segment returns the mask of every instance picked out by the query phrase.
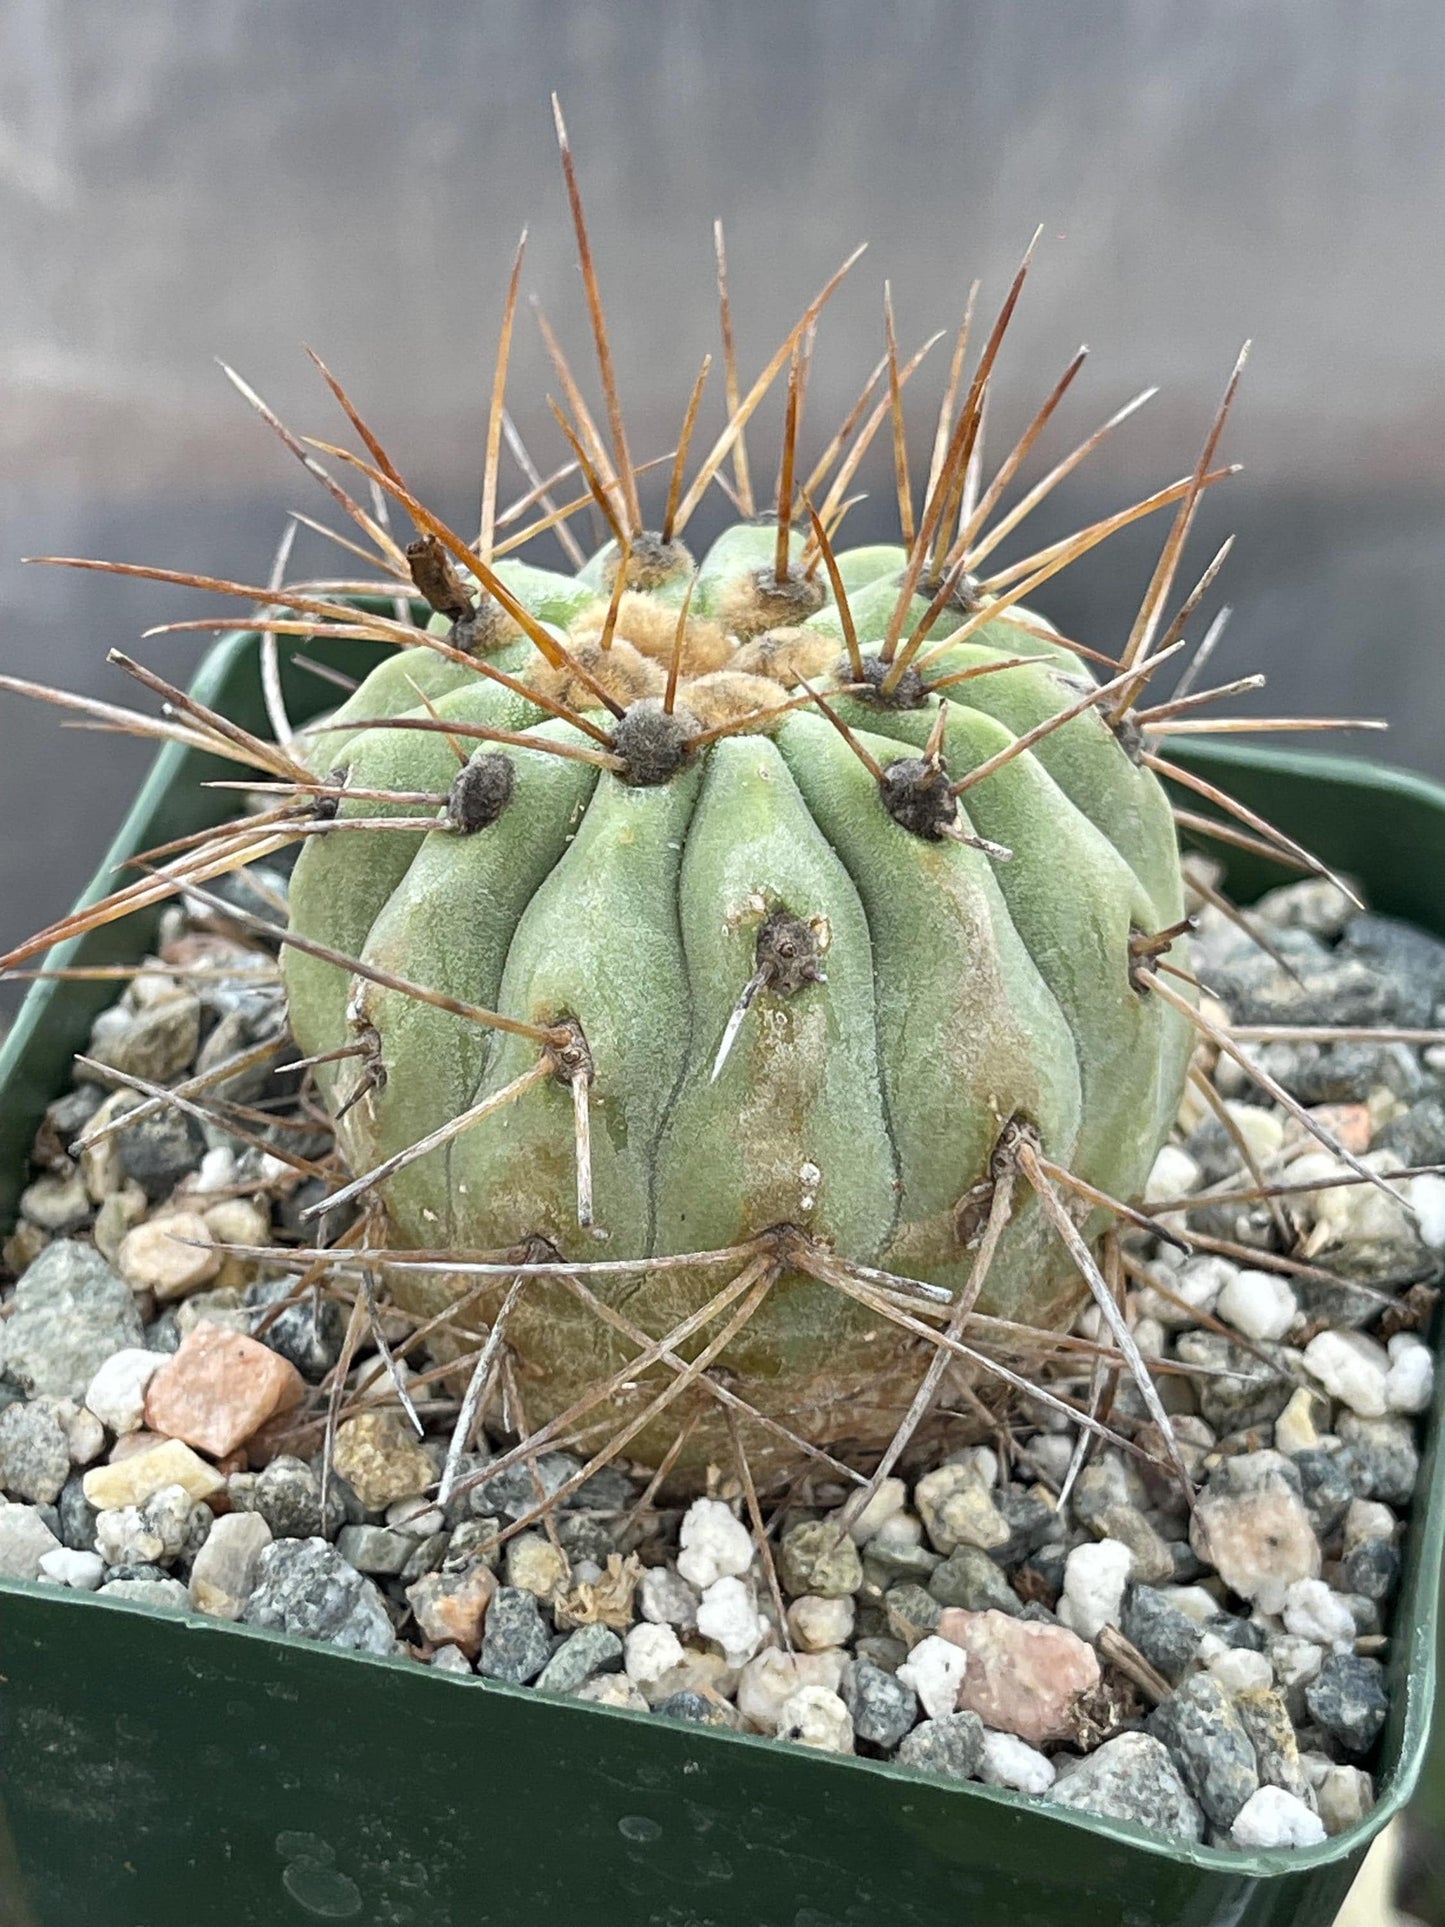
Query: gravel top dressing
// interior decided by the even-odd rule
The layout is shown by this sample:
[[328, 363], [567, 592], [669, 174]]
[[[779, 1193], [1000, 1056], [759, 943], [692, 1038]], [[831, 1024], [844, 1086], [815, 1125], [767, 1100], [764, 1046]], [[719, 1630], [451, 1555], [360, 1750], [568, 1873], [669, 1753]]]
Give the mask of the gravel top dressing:
[[[527, 1430], [503, 1344], [480, 1411], [461, 1404], [486, 1327], [425, 1321], [390, 1304], [384, 1276], [306, 1265], [306, 1208], [326, 1194], [333, 1133], [290, 1038], [275, 954], [206, 905], [167, 910], [158, 953], [98, 1020], [72, 1090], [51, 1105], [36, 1141], [0, 1309], [0, 1574], [261, 1627], [418, 1664], [969, 1780], [1192, 1840], [1248, 1849], [1313, 1845], [1360, 1822], [1373, 1801], [1372, 1755], [1388, 1711], [1383, 1664], [1435, 1361], [1426, 1342], [1445, 1234], [1445, 1144], [1445, 1049], [1370, 1037], [1437, 1024], [1445, 1003], [1445, 942], [1354, 907], [1328, 882], [1277, 889], [1251, 912], [1255, 936], [1204, 903], [1190, 959], [1207, 998], [1237, 1027], [1347, 1030], [1350, 1037], [1242, 1046], [1384, 1184], [1369, 1183], [1264, 1096], [1238, 1063], [1201, 1045], [1176, 1132], [1150, 1175], [1143, 1223], [1125, 1237], [1126, 1309], [1196, 1490], [1192, 1503], [1135, 1384], [1100, 1358], [1100, 1313], [1090, 1305], [1040, 1381], [1107, 1425], [1112, 1444], [1020, 1393], [983, 1444], [901, 1466], [841, 1531], [847, 1485], [811, 1474], [769, 1490], [719, 1464], [694, 1497], [619, 1457], [546, 1509], [585, 1458], [554, 1449], [486, 1475]], [[231, 878], [225, 890], [274, 916], [288, 886], [284, 864]]]

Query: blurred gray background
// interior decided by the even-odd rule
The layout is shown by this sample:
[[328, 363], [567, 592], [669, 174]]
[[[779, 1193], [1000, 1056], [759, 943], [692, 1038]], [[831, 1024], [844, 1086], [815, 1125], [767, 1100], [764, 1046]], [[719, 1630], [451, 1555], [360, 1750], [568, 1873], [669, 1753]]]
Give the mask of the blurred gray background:
[[[526, 271], [595, 391], [546, 94], [560, 89], [583, 175], [636, 455], [666, 451], [702, 352], [716, 344], [710, 222], [726, 218], [745, 381], [855, 240], [873, 244], [824, 320], [809, 393], [803, 454], [815, 453], [881, 347], [880, 284], [891, 277], [906, 343], [954, 323], [973, 276], [991, 312], [1035, 223], [1045, 234], [1008, 348], [989, 434], [997, 458], [1080, 340], [1095, 350], [1045, 449], [1054, 457], [1147, 381], [1163, 391], [1031, 524], [1029, 548], [1186, 471], [1243, 336], [1256, 345], [1224, 452], [1249, 466], [1208, 501], [1191, 552], [1190, 581], [1229, 529], [1240, 537], [1217, 597], [1235, 605], [1220, 673], [1269, 672], [1268, 710], [1387, 714], [1392, 759], [1445, 775], [1439, 619], [1445, 563], [1445, 398], [1440, 377], [1445, 18], [1435, 0], [938, 0], [808, 0], [782, 5], [663, 0], [126, 0], [8, 0], [0, 9], [0, 649], [5, 670], [131, 700], [103, 655], [153, 622], [209, 610], [185, 591], [20, 566], [30, 551], [90, 554], [262, 579], [290, 506], [327, 514], [322, 495], [223, 382], [212, 357], [229, 359], [300, 429], [330, 436], [341, 422], [299, 346], [310, 341], [342, 376], [419, 489], [464, 527], [474, 520], [487, 383], [506, 274], [520, 226], [531, 225]], [[138, 744], [59, 731], [56, 713], [0, 698], [0, 945], [63, 911], [89, 873], [146, 758]], [[1156, 520], [1051, 586], [1039, 605], [1080, 637], [1118, 648], [1165, 528]], [[543, 359], [525, 318], [514, 363], [513, 409], [540, 463], [559, 459]], [[892, 510], [889, 456], [881, 441], [849, 539], [883, 532]], [[948, 351], [939, 348], [910, 393], [919, 464]], [[140, 653], [183, 681], [203, 644], [174, 636]], [[776, 459], [776, 413], [751, 437], [755, 469], [768, 477]], [[308, 536], [296, 563], [315, 574], [340, 555]], [[714, 378], [704, 428], [718, 423], [722, 385]]]

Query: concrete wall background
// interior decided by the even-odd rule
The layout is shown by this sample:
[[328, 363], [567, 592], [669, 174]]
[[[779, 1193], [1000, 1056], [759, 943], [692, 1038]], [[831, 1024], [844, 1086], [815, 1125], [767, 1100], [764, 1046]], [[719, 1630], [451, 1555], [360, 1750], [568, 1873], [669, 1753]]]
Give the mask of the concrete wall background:
[[[744, 371], [760, 366], [810, 294], [858, 238], [873, 244], [820, 332], [804, 442], [816, 451], [881, 346], [880, 282], [891, 276], [906, 339], [952, 324], [974, 275], [995, 305], [1036, 221], [1046, 233], [1013, 333], [989, 435], [998, 454], [1081, 339], [1095, 348], [1050, 448], [1056, 453], [1149, 380], [1163, 391], [1030, 531], [1041, 541], [1185, 471], [1242, 337], [1257, 344], [1225, 448], [1249, 468], [1207, 505], [1192, 551], [1198, 569], [1230, 528], [1240, 537], [1220, 593], [1236, 610], [1220, 671], [1267, 670], [1269, 709], [1388, 714], [1392, 758], [1445, 775], [1439, 618], [1445, 558], [1445, 400], [1440, 351], [1445, 18], [1431, 0], [899, 0], [885, 9], [859, 0], [468, 0], [127, 0], [11, 0], [0, 16], [0, 655], [8, 670], [130, 700], [104, 649], [203, 602], [179, 591], [19, 566], [35, 550], [102, 555], [255, 578], [293, 505], [320, 512], [321, 496], [224, 384], [211, 358], [223, 354], [302, 429], [330, 435], [338, 419], [298, 345], [309, 340], [344, 378], [422, 490], [462, 522], [473, 516], [486, 388], [506, 270], [522, 222], [533, 231], [526, 272], [581, 366], [587, 343], [546, 98], [561, 89], [582, 171], [636, 453], [664, 451], [715, 323], [709, 223], [726, 218]], [[134, 744], [59, 732], [54, 714], [0, 700], [0, 943], [61, 912], [84, 881], [145, 758]], [[1153, 524], [1059, 582], [1046, 610], [1104, 648], [1118, 647], [1163, 531]], [[513, 407], [541, 462], [556, 452], [543, 358], [524, 325], [514, 366]], [[891, 493], [886, 454], [848, 528], [856, 540], [885, 525]], [[181, 680], [198, 644], [178, 637], [146, 645], [146, 659]], [[913, 389], [919, 460], [946, 349]], [[776, 439], [754, 436], [754, 467], [771, 474]], [[308, 572], [329, 565], [319, 542], [297, 553]]]

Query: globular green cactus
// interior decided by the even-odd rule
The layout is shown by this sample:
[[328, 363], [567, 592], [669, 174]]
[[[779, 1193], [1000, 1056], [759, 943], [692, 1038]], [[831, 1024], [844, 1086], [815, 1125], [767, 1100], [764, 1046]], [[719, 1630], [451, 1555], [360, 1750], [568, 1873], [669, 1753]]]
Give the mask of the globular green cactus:
[[[736, 1251], [735, 1261], [588, 1272], [586, 1291], [656, 1341], [708, 1307], [770, 1233], [780, 1241], [767, 1290], [713, 1361], [756, 1409], [817, 1444], [887, 1442], [922, 1373], [919, 1340], [822, 1276], [841, 1263], [966, 1293], [1012, 1137], [1111, 1198], [1136, 1196], [1176, 1115], [1193, 1035], [1184, 1017], [1137, 982], [1139, 943], [1183, 917], [1176, 835], [1164, 792], [1108, 717], [1086, 664], [1037, 620], [958, 583], [916, 650], [906, 644], [931, 609], [922, 591], [898, 610], [905, 550], [846, 551], [810, 574], [799, 538], [751, 521], [723, 533], [696, 568], [679, 542], [647, 537], [619, 585], [615, 545], [572, 579], [503, 564], [435, 621], [459, 656], [405, 650], [383, 662], [311, 740], [311, 766], [339, 788], [449, 796], [434, 829], [312, 838], [293, 873], [292, 930], [389, 975], [498, 1015], [503, 1029], [289, 948], [286, 973], [296, 1036], [308, 1055], [348, 1051], [320, 1069], [353, 1171], [406, 1161], [374, 1186], [397, 1244], [440, 1252], [617, 1261]], [[563, 1278], [541, 1275], [516, 1296], [506, 1327], [531, 1423], [555, 1419], [622, 1372], [638, 1349]], [[975, 1310], [1046, 1328], [1067, 1319], [1083, 1289], [1074, 1259], [1036, 1199], [1019, 1196], [994, 1250]], [[395, 1272], [401, 1302], [431, 1315], [474, 1280], [461, 1272]], [[630, 1440], [632, 1456], [660, 1458], [679, 1429], [676, 1403]], [[657, 1367], [601, 1411], [621, 1421], [667, 1383]], [[697, 1393], [696, 1450], [717, 1452], [725, 1410]], [[678, 1348], [693, 1355], [728, 1321], [725, 1304]], [[417, 545], [418, 581], [446, 572], [435, 540]], [[419, 1157], [407, 1153], [473, 1111], [476, 1119]], [[481, 1316], [495, 1316], [510, 1280], [482, 1291]], [[339, 813], [377, 817], [377, 801], [341, 797]]]

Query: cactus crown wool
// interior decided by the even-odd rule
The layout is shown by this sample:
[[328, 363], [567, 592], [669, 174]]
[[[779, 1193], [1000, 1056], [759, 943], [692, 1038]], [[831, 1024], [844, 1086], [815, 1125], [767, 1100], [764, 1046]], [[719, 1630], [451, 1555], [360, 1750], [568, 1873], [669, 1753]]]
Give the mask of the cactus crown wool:
[[[538, 476], [518, 509], [497, 512], [505, 380], [522, 253], [510, 280], [490, 418], [480, 531], [466, 542], [423, 506], [329, 372], [367, 455], [313, 443], [411, 516], [418, 534], [405, 551], [242, 382], [234, 380], [355, 521], [378, 579], [350, 586], [411, 597], [416, 621], [327, 593], [133, 571], [257, 597], [276, 743], [264, 743], [122, 658], [170, 707], [152, 730], [262, 768], [273, 781], [257, 815], [152, 855], [157, 869], [24, 949], [151, 902], [299, 842], [283, 944], [294, 1034], [334, 1120], [349, 1172], [312, 1212], [415, 1319], [468, 1385], [444, 1492], [482, 1412], [500, 1402], [522, 1461], [558, 1441], [688, 1474], [731, 1456], [768, 1477], [811, 1463], [854, 1482], [859, 1505], [924, 1428], [975, 1435], [1004, 1397], [1026, 1392], [1098, 1431], [1099, 1421], [1052, 1394], [1036, 1364], [1091, 1290], [1113, 1344], [1095, 1355], [1131, 1366], [1168, 1453], [1170, 1424], [1121, 1316], [1118, 1236], [1173, 1125], [1202, 1018], [1178, 946], [1187, 926], [1174, 812], [1159, 777], [1187, 782], [1248, 826], [1219, 828], [1319, 869], [1296, 845], [1158, 755], [1158, 735], [1206, 695], [1141, 709], [1150, 674], [1173, 655], [1224, 551], [1167, 625], [1166, 604], [1202, 493], [1225, 474], [1215, 455], [1238, 368], [1190, 475], [1001, 571], [992, 551], [1135, 405], [1117, 413], [1005, 513], [1000, 503], [1081, 367], [1081, 351], [986, 487], [981, 478], [984, 406], [1027, 257], [965, 387], [966, 319], [915, 508], [901, 397], [923, 354], [900, 364], [889, 303], [884, 358], [809, 475], [797, 465], [816, 322], [847, 268], [818, 294], [746, 395], [738, 383], [719, 235], [728, 418], [690, 482], [686, 470], [708, 364], [690, 396], [658, 526], [645, 524], [570, 153], [558, 118], [609, 430], [603, 436], [549, 333], [568, 410], [556, 410], [586, 492], [560, 509]], [[1174, 509], [1160, 561], [1117, 657], [1066, 640], [1025, 603], [1051, 576], [1137, 517]], [[278, 699], [276, 637], [319, 633], [391, 648], [329, 716], [295, 733]], [[836, 540], [860, 461], [884, 426], [895, 442], [899, 541], [849, 549]], [[758, 513], [744, 429], [785, 368], [787, 395], [776, 499]], [[714, 484], [732, 495], [739, 517], [695, 560], [683, 537]], [[599, 511], [610, 537], [589, 560], [569, 527], [583, 505]], [[549, 530], [569, 554], [563, 574], [514, 553]]]

